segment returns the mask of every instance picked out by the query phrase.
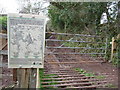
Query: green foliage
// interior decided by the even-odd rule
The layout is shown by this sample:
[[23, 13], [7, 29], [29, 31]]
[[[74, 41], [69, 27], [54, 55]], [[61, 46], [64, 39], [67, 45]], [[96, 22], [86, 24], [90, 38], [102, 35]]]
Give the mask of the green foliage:
[[[108, 36], [110, 38], [117, 35], [120, 31], [118, 29], [118, 17], [116, 17], [116, 19], [111, 18], [110, 13], [109, 15], [108, 10], [107, 6], [111, 6], [107, 4], [110, 4], [106, 2], [86, 2], [82, 3], [82, 2], [77, 3], [73, 2], [51, 2], [51, 4], [48, 11], [51, 22], [51, 27], [56, 31], [62, 32], [77, 33], [85, 33], [83, 32], [90, 34], [99, 34], [103, 36]], [[104, 24], [101, 25], [100, 22], [101, 16], [103, 12], [105, 12], [107, 13], [108, 23]], [[114, 7], [115, 8], [112, 14], [112, 15], [117, 16], [115, 15], [114, 15], [117, 9], [118, 8]]]
[[79, 45], [77, 43], [73, 42], [65, 42], [64, 45], [66, 47], [77, 47]]
[[96, 76], [92, 73], [88, 73], [84, 70], [79, 68], [76, 68], [75, 71], [77, 71], [81, 74], [85, 74], [83, 75], [91, 77]]
[[120, 65], [120, 39], [119, 34], [116, 38], [115, 36], [115, 41], [117, 45], [116, 49], [114, 51], [112, 61], [111, 61], [113, 65], [117, 66], [119, 69]]
[[7, 17], [5, 16], [0, 16], [0, 23], [2, 26], [2, 30], [7, 30]]
[[114, 53], [114, 56], [112, 60], [112, 64], [116, 66], [118, 65], [118, 53], [116, 53], [118, 52]]
[[100, 75], [102, 76], [96, 76], [97, 79], [104, 79], [106, 77], [104, 76]]
[[88, 77], [94, 77], [98, 79], [104, 79], [105, 77], [101, 75], [102, 76], [98, 76], [93, 73], [88, 73], [88, 72], [84, 70], [79, 68], [77, 68], [73, 69], [81, 74], [83, 74]]
[[[61, 42], [61, 45], [64, 45], [64, 47], [78, 47], [79, 49], [78, 50], [73, 48], [73, 49], [78, 51], [78, 53], [105, 53], [105, 49], [106, 47], [105, 42], [107, 41], [103, 40], [104, 41], [100, 40], [102, 41], [97, 41], [99, 40], [98, 37], [96, 41], [95, 38], [83, 37], [77, 38], [79, 37], [75, 38], [77, 37], [73, 38], [71, 35], [72, 40], [68, 42]], [[101, 54], [97, 54], [99, 55], [93, 54], [88, 55], [94, 57], [100, 56], [105, 57]], [[73, 41], [78, 41], [78, 40], [82, 41], [86, 41], [86, 43], [84, 42], [75, 42]], [[69, 40], [71, 39], [66, 39]], [[98, 49], [101, 48], [103, 49]], [[65, 40], [65, 37], [64, 38]]]
[[42, 77], [44, 74], [44, 69], [39, 69], [40, 81], [40, 88], [42, 84], [41, 83], [43, 78]]
[[118, 87], [112, 84], [108, 84], [106, 85], [105, 86], [105, 87], [112, 88], [116, 88]]
[[56, 74], [46, 74], [48, 75], [44, 75], [47, 76], [56, 76]]
[[50, 87], [44, 88], [42, 87], [43, 83], [42, 85], [43, 80], [41, 79], [43, 79], [47, 78], [45, 79], [49, 78], [50, 79], [51, 77], [51, 80], [44, 80], [47, 82], [52, 82], [47, 84], [50, 85], [54, 85], [59, 83], [55, 82], [54, 83], [55, 79], [54, 81], [51, 76], [58, 76], [55, 74], [49, 74], [45, 75], [44, 73], [44, 69], [40, 69], [40, 73], [39, 71], [40, 75], [40, 88], [45, 89], [50, 89], [54, 87]]
[[[49, 16], [51, 20], [52, 26], [53, 24], [54, 29], [59, 31], [60, 30], [62, 32], [76, 33], [80, 33], [84, 31], [84, 30], [90, 32], [88, 33], [95, 32], [93, 33], [97, 32], [95, 30], [100, 23], [100, 19], [103, 12], [106, 11], [106, 5], [108, 4], [100, 2], [96, 3], [90, 2], [85, 3], [67, 2], [56, 2], [58, 3], [52, 2], [48, 12], [49, 12]], [[92, 32], [91, 30], [92, 28]]]

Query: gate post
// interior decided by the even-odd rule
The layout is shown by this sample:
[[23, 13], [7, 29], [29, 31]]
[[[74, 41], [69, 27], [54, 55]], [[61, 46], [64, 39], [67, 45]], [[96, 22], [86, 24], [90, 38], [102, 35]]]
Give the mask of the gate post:
[[111, 55], [111, 62], [113, 62], [114, 52], [115, 54], [116, 48], [116, 42], [114, 41], [116, 41], [114, 37], [112, 37], [112, 42]]
[[118, 34], [117, 38], [117, 42], [118, 54], [118, 68], [120, 68], [120, 34]]

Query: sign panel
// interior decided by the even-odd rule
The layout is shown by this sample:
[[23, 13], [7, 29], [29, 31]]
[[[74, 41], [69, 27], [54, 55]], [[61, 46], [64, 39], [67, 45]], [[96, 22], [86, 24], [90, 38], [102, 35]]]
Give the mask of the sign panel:
[[46, 18], [45, 16], [37, 15], [19, 14], [8, 14], [8, 59], [9, 57], [8, 63], [8, 67], [11, 68], [43, 68], [44, 56], [44, 52], [45, 34], [45, 30]]

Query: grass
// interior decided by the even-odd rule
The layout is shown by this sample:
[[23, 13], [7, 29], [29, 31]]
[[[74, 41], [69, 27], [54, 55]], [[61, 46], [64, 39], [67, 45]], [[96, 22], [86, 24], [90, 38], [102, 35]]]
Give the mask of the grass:
[[98, 79], [104, 79], [106, 77], [104, 76], [100, 75], [102, 76], [97, 76], [93, 73], [86, 73], [88, 72], [84, 70], [79, 68], [75, 68], [75, 71], [79, 72], [77, 73], [83, 74], [88, 77], [94, 77]]
[[73, 42], [65, 42], [64, 45], [66, 47], [78, 47], [79, 45], [77, 43]]
[[40, 81], [40, 88], [42, 88], [42, 82], [41, 84], [43, 77], [41, 77], [45, 74], [44, 73], [43, 69], [39, 69]]
[[116, 88], [118, 87], [112, 84], [107, 84], [106, 87], [111, 88]]
[[44, 76], [55, 76], [57, 74], [47, 74]]
[[115, 53], [112, 60], [112, 64], [115, 66], [119, 65], [118, 64], [118, 55], [119, 54]]
[[44, 72], [43, 68], [42, 70], [41, 68], [39, 74], [40, 72], [40, 88], [45, 89], [52, 89], [54, 87], [48, 87], [44, 88], [42, 87], [43, 83], [42, 85], [43, 80], [41, 79], [50, 78], [52, 79], [50, 80], [45, 80], [45, 82], [51, 82], [51, 83], [46, 84], [49, 85], [54, 85], [59, 83], [53, 82], [51, 81], [56, 81], [54, 80], [53, 80], [51, 76], [56, 76], [56, 74], [49, 74], [45, 75]]
[[88, 73], [84, 70], [79, 68], [76, 68], [75, 71], [77, 71], [81, 74], [84, 74], [86, 76], [91, 76], [89, 77], [96, 76], [92, 73]]
[[102, 76], [96, 76], [97, 79], [104, 79], [106, 77], [104, 76], [100, 75]]

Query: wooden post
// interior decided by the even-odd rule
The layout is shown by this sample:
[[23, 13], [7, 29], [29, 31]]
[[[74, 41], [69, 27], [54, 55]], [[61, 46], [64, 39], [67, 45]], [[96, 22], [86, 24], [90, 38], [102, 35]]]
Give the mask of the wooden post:
[[116, 44], [114, 36], [112, 39], [112, 43], [111, 56], [111, 61], [113, 61], [114, 54], [116, 50]]
[[22, 70], [21, 75], [22, 73], [20, 86], [22, 88], [28, 88], [29, 87], [28, 83], [29, 85], [29, 76], [30, 72], [29, 74], [29, 69], [25, 69], [27, 68], [23, 69]]
[[36, 83], [36, 88], [40, 88], [40, 79], [39, 68], [37, 68], [37, 72]]
[[17, 68], [14, 68], [13, 71], [13, 81], [16, 82], [17, 80]]
[[36, 78], [37, 71], [38, 70], [34, 68], [28, 69], [24, 69], [21, 68], [17, 69], [17, 76], [18, 86], [15, 87], [18, 88], [28, 88], [26, 89], [32, 88], [36, 88], [36, 80], [37, 76]]
[[21, 79], [20, 86], [21, 88], [25, 88], [24, 83], [25, 85], [25, 69], [21, 69]]
[[29, 84], [29, 88], [36, 88], [36, 82], [37, 70], [36, 68], [31, 68], [30, 71], [30, 76], [29, 80], [30, 78], [29, 82], [30, 80]]

